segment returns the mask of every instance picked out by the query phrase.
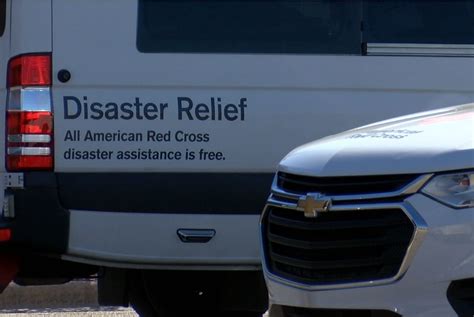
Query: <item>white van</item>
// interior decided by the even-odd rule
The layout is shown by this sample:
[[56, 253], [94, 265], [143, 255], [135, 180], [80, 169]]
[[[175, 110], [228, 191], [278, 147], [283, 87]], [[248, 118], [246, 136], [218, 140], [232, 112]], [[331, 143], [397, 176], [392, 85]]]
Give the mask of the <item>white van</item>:
[[0, 150], [2, 179], [0, 191], [3, 212], [0, 221], [2, 243], [0, 276], [14, 278], [20, 284], [50, 283], [99, 273], [99, 301], [105, 305], [132, 305], [142, 314], [180, 315], [190, 311], [208, 316], [214, 313], [259, 316], [266, 310], [267, 297], [259, 260], [258, 221], [278, 162], [289, 150], [299, 144], [349, 128], [398, 115], [474, 100], [474, 53], [473, 2], [421, 1], [340, 1], [318, 0], [293, 1], [93, 0], [0, 0], [0, 127]]

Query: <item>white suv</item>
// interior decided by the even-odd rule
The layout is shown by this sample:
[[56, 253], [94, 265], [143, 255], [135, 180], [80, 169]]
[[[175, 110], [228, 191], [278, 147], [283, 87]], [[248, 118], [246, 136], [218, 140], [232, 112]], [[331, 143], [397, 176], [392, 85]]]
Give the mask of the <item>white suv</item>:
[[341, 133], [297, 148], [285, 157], [280, 164], [262, 220], [261, 229], [264, 252], [264, 269], [271, 302], [281, 308], [284, 315], [289, 316], [438, 317], [470, 316], [474, 315], [474, 104], [471, 104], [397, 118]]

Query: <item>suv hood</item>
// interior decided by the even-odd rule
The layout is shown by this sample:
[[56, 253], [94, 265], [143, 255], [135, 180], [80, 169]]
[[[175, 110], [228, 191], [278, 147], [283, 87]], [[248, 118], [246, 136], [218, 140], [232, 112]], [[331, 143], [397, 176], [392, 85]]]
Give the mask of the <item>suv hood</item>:
[[344, 176], [424, 173], [474, 168], [474, 104], [468, 104], [405, 116], [376, 123], [324, 138], [297, 148], [288, 154], [280, 163], [279, 170], [290, 173], [312, 176]]

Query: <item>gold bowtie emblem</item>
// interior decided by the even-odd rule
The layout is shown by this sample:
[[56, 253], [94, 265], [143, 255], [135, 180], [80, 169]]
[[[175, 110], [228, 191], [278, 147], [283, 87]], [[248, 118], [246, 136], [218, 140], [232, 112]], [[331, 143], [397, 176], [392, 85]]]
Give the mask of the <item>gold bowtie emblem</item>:
[[305, 217], [314, 218], [318, 216], [318, 213], [328, 212], [331, 207], [332, 203], [332, 199], [319, 193], [310, 193], [303, 197], [298, 200], [297, 209], [299, 211], [303, 211], [305, 216]]

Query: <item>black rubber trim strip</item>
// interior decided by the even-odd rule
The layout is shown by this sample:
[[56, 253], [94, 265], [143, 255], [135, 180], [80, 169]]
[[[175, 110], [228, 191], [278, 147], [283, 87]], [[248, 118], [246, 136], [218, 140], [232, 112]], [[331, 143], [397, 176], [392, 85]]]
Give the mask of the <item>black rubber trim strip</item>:
[[56, 179], [54, 173], [48, 172], [26, 172], [24, 175], [24, 188], [9, 189], [9, 193], [14, 195], [15, 217], [11, 219], [7, 219], [0, 217], [0, 228], [5, 227], [11, 228], [12, 232], [12, 239], [4, 245], [7, 249], [23, 254], [42, 254], [55, 255], [65, 253], [68, 245], [69, 229], [69, 211], [63, 208], [59, 203]]
[[7, 219], [0, 215], [0, 229], [6, 229], [11, 228], [12, 224], [12, 220], [11, 219]]
[[63, 207], [67, 209], [121, 212], [159, 213], [212, 214], [260, 214], [263, 209], [269, 193], [274, 174], [270, 173], [57, 173], [57, 177], [59, 198]]
[[15, 199], [15, 218], [12, 224], [12, 243], [20, 247], [30, 248], [39, 252], [56, 253], [60, 254], [65, 252], [68, 246], [69, 226], [69, 211], [65, 210], [59, 203], [56, 189], [46, 188], [29, 188], [27, 189], [14, 191]]

